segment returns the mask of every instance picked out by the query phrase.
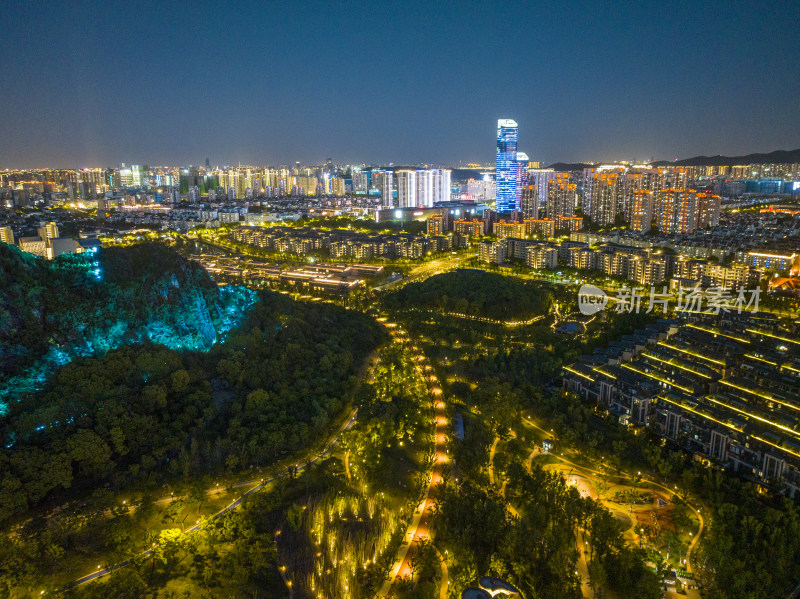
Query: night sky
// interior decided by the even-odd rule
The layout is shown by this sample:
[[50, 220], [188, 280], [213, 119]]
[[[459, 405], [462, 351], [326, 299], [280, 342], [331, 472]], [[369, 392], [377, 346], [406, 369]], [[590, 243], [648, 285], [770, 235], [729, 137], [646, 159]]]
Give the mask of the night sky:
[[208, 155], [213, 164], [319, 164], [329, 157], [336, 163], [493, 162], [496, 118], [514, 118], [520, 125], [520, 147], [532, 160], [553, 161], [684, 158], [700, 154], [738, 154], [800, 147], [800, 2], [479, 2], [316, 3], [308, 2], [107, 2], [5, 2], [0, 17], [0, 168], [113, 166], [119, 163], [202, 164]]

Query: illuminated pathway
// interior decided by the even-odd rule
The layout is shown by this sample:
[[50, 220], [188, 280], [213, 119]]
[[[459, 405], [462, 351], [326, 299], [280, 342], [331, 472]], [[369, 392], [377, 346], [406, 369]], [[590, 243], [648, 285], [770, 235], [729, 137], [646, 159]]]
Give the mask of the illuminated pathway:
[[[588, 563], [586, 557], [587, 542], [585, 535], [578, 526], [576, 530], [575, 545], [579, 558], [576, 563], [576, 569], [575, 574], [580, 576], [582, 596], [586, 598], [594, 597], [594, 594], [589, 583], [589, 578]], [[490, 485], [496, 485], [494, 471], [494, 458], [499, 437], [495, 437], [495, 442], [491, 445], [489, 464]], [[530, 454], [526, 461], [526, 468], [529, 474], [532, 473], [532, 466], [534, 457], [540, 453], [537, 444]], [[518, 518], [522, 517], [510, 502], [506, 502], [506, 506], [508, 510], [514, 517]], [[504, 480], [500, 489], [501, 496], [505, 499], [505, 489], [507, 480]], [[525, 422], [549, 436], [553, 436], [527, 420]], [[517, 437], [516, 433], [512, 430], [510, 433], [513, 437]]]
[[[682, 500], [695, 514], [698, 519], [699, 525], [697, 533], [693, 538], [687, 549], [685, 557], [685, 562], [686, 570], [691, 572], [691, 556], [704, 531], [704, 520], [700, 510], [691, 504], [686, 500]], [[555, 454], [549, 454], [558, 461], [569, 466], [573, 469], [594, 474], [601, 476], [607, 476], [607, 473], [581, 465], [575, 463]], [[680, 499], [679, 495], [675, 489], [671, 489], [664, 485], [646, 477], [642, 477], [642, 481], [664, 490], [670, 495]], [[549, 437], [555, 439], [554, 433], [546, 431], [535, 424], [531, 420], [524, 418], [524, 422], [528, 425], [540, 431]]]
[[407, 276], [388, 283], [376, 288], [380, 290], [385, 289], [401, 287], [412, 282], [418, 282], [439, 274], [458, 268], [461, 262], [478, 255], [472, 252], [466, 252], [454, 256], [442, 257], [422, 264], [412, 269]]
[[494, 457], [496, 452], [496, 448], [500, 438], [496, 437], [490, 449], [489, 464], [489, 477], [491, 485], [495, 485], [494, 466]]
[[440, 587], [440, 599], [447, 599], [447, 594], [449, 582], [449, 578], [447, 565], [444, 557], [436, 546], [434, 544], [434, 548], [436, 551], [436, 553], [440, 560], [440, 564], [442, 572], [442, 577]]
[[[391, 596], [391, 590], [394, 583], [398, 578], [410, 577], [412, 573], [410, 561], [411, 556], [418, 548], [420, 542], [428, 538], [433, 517], [432, 511], [434, 506], [436, 485], [442, 482], [442, 471], [447, 460], [446, 445], [446, 429], [447, 423], [444, 403], [441, 397], [441, 389], [433, 385], [437, 382], [435, 375], [431, 374], [425, 375], [424, 371], [433, 372], [428, 364], [424, 369], [419, 365], [424, 361], [424, 357], [416, 346], [412, 346], [412, 350], [417, 354], [417, 370], [425, 377], [434, 400], [436, 426], [435, 431], [436, 440], [435, 444], [434, 463], [431, 471], [429, 483], [422, 500], [417, 508], [404, 536], [404, 543], [399, 550], [394, 564], [390, 570], [388, 579], [384, 583], [376, 596], [385, 597]], [[443, 575], [443, 585], [445, 588], [447, 575]], [[447, 572], [442, 559], [443, 572]]]

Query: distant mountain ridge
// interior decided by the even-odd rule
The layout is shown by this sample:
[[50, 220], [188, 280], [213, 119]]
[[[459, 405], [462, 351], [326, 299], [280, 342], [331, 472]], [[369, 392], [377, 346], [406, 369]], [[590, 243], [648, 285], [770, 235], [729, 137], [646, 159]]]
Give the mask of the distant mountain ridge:
[[585, 168], [590, 168], [600, 163], [592, 164], [594, 163], [564, 163], [558, 162], [547, 166], [544, 168], [551, 168], [556, 171], [567, 172], [579, 171]]
[[800, 163], [800, 149], [793, 150], [779, 150], [768, 153], [756, 153], [740, 156], [735, 156], [731, 157], [718, 155], [716, 156], [698, 156], [691, 158], [675, 161], [660, 161], [652, 163], [655, 166], [729, 166], [753, 164], [785, 164]]
[[[789, 164], [800, 163], [800, 149], [793, 150], [778, 150], [768, 153], [756, 153], [740, 156], [700, 156], [674, 161], [663, 160], [649, 163], [653, 166], [730, 166], [754, 164]], [[568, 163], [556, 162], [545, 167], [564, 172], [578, 171], [601, 164], [613, 164], [613, 162], [606, 163], [602, 162], [592, 163]]]

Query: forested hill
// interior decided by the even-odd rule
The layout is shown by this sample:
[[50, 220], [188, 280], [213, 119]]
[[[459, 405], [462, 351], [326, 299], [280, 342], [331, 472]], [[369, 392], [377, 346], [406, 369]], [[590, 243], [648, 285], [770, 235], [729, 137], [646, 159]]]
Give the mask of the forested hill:
[[[39, 390], [9, 404], [7, 416], [0, 418], [0, 526], [10, 516], [22, 516], [46, 500], [53, 506], [84, 498], [100, 488], [116, 492], [132, 486], [153, 491], [167, 481], [185, 481], [226, 470], [230, 472], [268, 464], [284, 454], [306, 448], [328, 430], [333, 420], [341, 417], [359, 384], [359, 375], [369, 354], [384, 340], [385, 332], [371, 317], [328, 304], [297, 302], [275, 292], [263, 291], [246, 319], [208, 352], [178, 351], [150, 344], [129, 344], [97, 357], [79, 358], [53, 373]], [[0, 575], [2, 570], [4, 546], [0, 541]]]
[[231, 286], [218, 288], [206, 271], [159, 244], [103, 249], [92, 255], [68, 255], [47, 263], [0, 243], [0, 271], [3, 283], [0, 293], [0, 360], [5, 378], [0, 379], [0, 522], [12, 515], [21, 516], [47, 499], [59, 504], [107, 486], [119, 489], [132, 485], [150, 485], [198, 473], [262, 465], [284, 453], [308, 447], [339, 416], [350, 401], [366, 356], [382, 341], [383, 330], [369, 317], [326, 304], [303, 304], [276, 293]]
[[527, 281], [485, 271], [464, 269], [433, 276], [422, 282], [412, 283], [385, 295], [383, 299], [384, 305], [391, 310], [410, 310], [421, 309], [475, 315], [497, 320], [516, 319], [527, 319], [547, 313], [553, 300], [553, 286], [536, 281]]
[[162, 246], [154, 244], [102, 249], [95, 254], [66, 254], [51, 262], [26, 254], [11, 246], [0, 243], [0, 387], [6, 378], [22, 372], [41, 360], [61, 365], [77, 356], [95, 355], [134, 341], [148, 341], [164, 344], [176, 349], [208, 349], [229, 329], [255, 300], [254, 293], [241, 288], [219, 289], [203, 269]]

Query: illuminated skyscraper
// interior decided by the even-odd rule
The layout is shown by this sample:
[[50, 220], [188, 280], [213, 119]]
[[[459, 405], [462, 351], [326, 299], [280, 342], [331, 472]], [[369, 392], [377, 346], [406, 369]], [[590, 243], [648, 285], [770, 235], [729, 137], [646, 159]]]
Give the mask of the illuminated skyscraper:
[[394, 176], [392, 171], [387, 170], [382, 172], [382, 175], [379, 180], [383, 206], [390, 208], [394, 206], [393, 191], [393, 178]]
[[395, 172], [397, 178], [398, 208], [417, 207], [416, 194], [416, 171], [408, 169], [401, 169]]
[[517, 173], [518, 169], [517, 158], [518, 124], [513, 120], [509, 119], [499, 119], [497, 129], [496, 174], [496, 211], [503, 212], [518, 209], [517, 198]]
[[434, 203], [439, 202], [450, 201], [451, 189], [451, 171], [448, 169], [433, 169], [433, 197], [432, 199]]
[[430, 170], [416, 170], [416, 205], [420, 206], [429, 207], [433, 206], [433, 187], [434, 171]]

